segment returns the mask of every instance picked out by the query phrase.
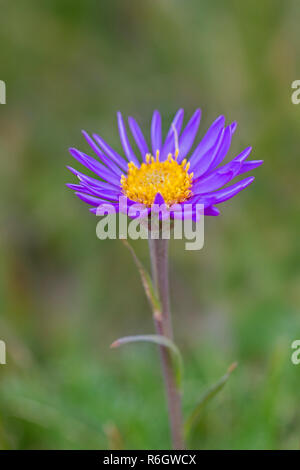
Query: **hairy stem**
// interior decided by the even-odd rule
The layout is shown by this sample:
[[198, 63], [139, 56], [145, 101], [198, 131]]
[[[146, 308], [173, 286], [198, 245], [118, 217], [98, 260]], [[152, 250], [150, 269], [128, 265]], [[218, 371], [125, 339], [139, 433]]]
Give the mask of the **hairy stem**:
[[[149, 238], [149, 243], [153, 281], [155, 286], [161, 303], [162, 315], [154, 317], [154, 321], [157, 334], [165, 336], [172, 340], [173, 336], [170, 307], [169, 290], [168, 261], [168, 240], [162, 239], [153, 239]], [[162, 369], [164, 379], [168, 408], [170, 425], [172, 440], [173, 449], [184, 449], [182, 412], [181, 401], [181, 394], [176, 384], [175, 378], [170, 355], [166, 347], [160, 345], [160, 353]]]

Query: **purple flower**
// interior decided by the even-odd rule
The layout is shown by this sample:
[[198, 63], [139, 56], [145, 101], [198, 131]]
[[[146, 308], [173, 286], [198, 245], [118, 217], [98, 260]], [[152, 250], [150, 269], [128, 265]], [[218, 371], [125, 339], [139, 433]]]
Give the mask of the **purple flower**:
[[97, 158], [88, 155], [74, 148], [69, 149], [72, 156], [97, 176], [90, 177], [72, 168], [68, 167], [79, 179], [79, 184], [67, 184], [79, 198], [91, 206], [90, 211], [96, 213], [99, 206], [111, 204], [117, 212], [122, 210], [119, 197], [126, 198], [128, 208], [135, 203], [139, 203], [149, 214], [153, 203], [158, 204], [164, 203], [172, 218], [190, 218], [197, 219], [197, 204], [203, 204], [205, 215], [219, 216], [219, 210], [215, 206], [233, 197], [252, 183], [255, 177], [248, 177], [231, 185], [226, 186], [232, 179], [261, 165], [263, 160], [246, 161], [251, 151], [251, 146], [245, 149], [229, 163], [223, 164], [230, 147], [232, 137], [236, 129], [236, 122], [226, 126], [224, 116], [218, 117], [195, 148], [190, 154], [200, 123], [201, 111], [197, 109], [181, 133], [184, 113], [183, 109], [179, 109], [175, 116], [164, 141], [162, 140], [161, 117], [159, 111], [154, 111], [151, 126], [151, 144], [150, 148], [135, 118], [129, 117], [128, 121], [131, 132], [142, 157], [138, 158], [132, 149], [121, 113], [117, 113], [119, 133], [124, 155], [121, 155], [114, 150], [97, 134], [93, 134], [93, 138], [83, 131], [84, 136]]

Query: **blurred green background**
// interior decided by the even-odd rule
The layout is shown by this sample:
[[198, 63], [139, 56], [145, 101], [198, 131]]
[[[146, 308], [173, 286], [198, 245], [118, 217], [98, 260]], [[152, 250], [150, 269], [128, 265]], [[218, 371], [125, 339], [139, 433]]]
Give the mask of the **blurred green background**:
[[[136, 117], [148, 135], [153, 108], [161, 109], [164, 133], [178, 107], [184, 107], [188, 118], [199, 105], [203, 113], [200, 135], [220, 113], [239, 123], [230, 153], [232, 157], [248, 145], [253, 145], [253, 159], [265, 159], [265, 164], [254, 172], [257, 181], [238, 197], [222, 205], [220, 218], [206, 218], [204, 250], [185, 252], [183, 242], [171, 242], [170, 275], [175, 334], [185, 359], [184, 410], [187, 415], [206, 388], [220, 378], [233, 361], [240, 363], [224, 389], [205, 409], [188, 445], [198, 449], [297, 449], [300, 444], [300, 414], [299, 403], [300, 367], [290, 362], [292, 340], [300, 339], [299, 156], [300, 107], [291, 103], [291, 82], [300, 78], [299, 0], [228, 1], [194, 0], [67, 1], [67, 0], [1, 2], [0, 31], [0, 78], [7, 84], [7, 104], [0, 107], [1, 200], [0, 337], [7, 345], [7, 365], [0, 365], [0, 449], [168, 448], [170, 444], [166, 410], [156, 348], [150, 345], [130, 345], [118, 350], [109, 350], [110, 342], [123, 335], [153, 332], [152, 319], [135, 266], [129, 253], [119, 241], [99, 241], [95, 235], [96, 219], [64, 184], [76, 180], [65, 168], [72, 162], [68, 146], [89, 150], [79, 130], [98, 132], [115, 148], [121, 151], [116, 124], [116, 110]], [[148, 265], [147, 243], [138, 241], [133, 244], [143, 262]]]

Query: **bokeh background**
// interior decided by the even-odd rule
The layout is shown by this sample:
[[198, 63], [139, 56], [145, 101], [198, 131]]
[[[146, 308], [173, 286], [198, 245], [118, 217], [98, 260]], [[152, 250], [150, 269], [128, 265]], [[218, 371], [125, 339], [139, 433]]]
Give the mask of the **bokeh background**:
[[[130, 345], [118, 350], [109, 350], [110, 342], [123, 335], [154, 332], [150, 312], [133, 260], [120, 241], [99, 241], [95, 235], [96, 219], [64, 185], [76, 180], [65, 168], [72, 161], [67, 149], [72, 145], [88, 151], [80, 129], [100, 133], [115, 148], [121, 151], [116, 124], [116, 110], [136, 117], [148, 135], [153, 108], [161, 109], [164, 133], [178, 107], [185, 107], [187, 119], [199, 105], [203, 113], [199, 137], [220, 113], [239, 123], [230, 154], [234, 156], [246, 146], [253, 145], [253, 158], [266, 160], [263, 166], [255, 171], [256, 182], [236, 198], [222, 205], [222, 216], [206, 219], [204, 249], [198, 252], [185, 251], [183, 242], [171, 242], [170, 275], [175, 334], [185, 359], [184, 410], [187, 415], [207, 387], [216, 382], [234, 360], [240, 363], [222, 392], [207, 405], [188, 445], [194, 448], [227, 449], [298, 449], [300, 444], [300, 413], [299, 404], [300, 366], [291, 364], [291, 342], [300, 338], [299, 161], [300, 106], [291, 104], [291, 82], [300, 78], [299, 0], [228, 1], [192, 0], [71, 1], [67, 0], [1, 2], [0, 29], [0, 78], [7, 84], [7, 104], [0, 106], [1, 193], [0, 338], [7, 344], [7, 365], [0, 365], [0, 449], [109, 449], [168, 448], [170, 444], [165, 402], [156, 349], [151, 345]], [[138, 241], [133, 244], [143, 262], [148, 265], [147, 243]]]

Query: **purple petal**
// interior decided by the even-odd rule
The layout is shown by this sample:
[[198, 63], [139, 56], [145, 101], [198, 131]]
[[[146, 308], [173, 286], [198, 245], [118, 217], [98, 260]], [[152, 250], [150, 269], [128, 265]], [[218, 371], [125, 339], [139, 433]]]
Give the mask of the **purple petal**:
[[[194, 186], [194, 193], [197, 194], [198, 189], [202, 189], [203, 181], [206, 185], [209, 182], [214, 181], [214, 177], [220, 177], [220, 183], [223, 179], [226, 180], [225, 174], [230, 172], [232, 173], [231, 177], [228, 181], [224, 183], [219, 186], [220, 187], [228, 182], [233, 178], [238, 175], [243, 162], [249, 155], [251, 153], [252, 147], [249, 147], [245, 149], [236, 157], [234, 159], [223, 166], [218, 168], [218, 169], [208, 173], [208, 171], [204, 177], [196, 178], [197, 180]], [[209, 191], [214, 189], [206, 189]], [[193, 178], [195, 179], [196, 173]], [[216, 189], [218, 188], [213, 188]]]
[[77, 197], [86, 203], [93, 206], [98, 206], [103, 202], [107, 202], [106, 200], [97, 198], [98, 197], [94, 197], [78, 192], [75, 193]]
[[216, 190], [216, 189], [220, 188], [229, 182], [234, 177], [234, 173], [231, 169], [225, 170], [221, 169], [214, 172], [194, 184], [192, 190], [194, 195], [205, 193]]
[[109, 183], [104, 182], [100, 181], [99, 182], [98, 184], [91, 183], [89, 180], [90, 180], [90, 178], [85, 176], [81, 177], [82, 176], [78, 176], [81, 183], [84, 187], [90, 187], [96, 190], [102, 190], [115, 191], [120, 192], [120, 186], [116, 186]]
[[107, 157], [103, 154], [102, 153], [102, 158], [101, 158], [104, 164], [114, 173], [119, 177], [124, 173], [120, 168]]
[[221, 145], [223, 141], [224, 135], [224, 129], [221, 129], [213, 146], [207, 150], [205, 154], [199, 154], [199, 158], [193, 160], [193, 163], [190, 168], [190, 171], [193, 171], [194, 175], [194, 179], [198, 178], [205, 174], [212, 163], [215, 159]]
[[249, 177], [235, 184], [224, 189], [210, 194], [215, 197], [214, 198], [213, 202], [214, 204], [218, 204], [223, 202], [233, 197], [248, 186], [253, 182], [255, 178], [253, 177]]
[[145, 155], [149, 152], [147, 143], [139, 126], [135, 119], [133, 117], [129, 117], [128, 120], [130, 129], [138, 147], [141, 153], [141, 155], [143, 159], [143, 161], [146, 161]]
[[242, 164], [250, 154], [252, 150], [252, 147], [250, 146], [246, 148], [238, 155], [231, 161], [234, 162], [238, 162]]
[[88, 143], [97, 155], [102, 162], [109, 168], [110, 168], [112, 172], [121, 177], [122, 173], [122, 172], [120, 168], [101, 152], [99, 148], [88, 134], [86, 131], [82, 131], [83, 134]]
[[82, 130], [82, 133], [87, 142], [94, 151], [99, 158], [101, 159], [102, 155], [102, 153], [99, 148], [94, 142], [89, 135], [85, 130]]
[[192, 155], [189, 160], [192, 169], [200, 162], [202, 158], [209, 150], [213, 149], [215, 145], [217, 145], [221, 136], [220, 134], [224, 126], [225, 120], [224, 116], [219, 116], [213, 123], [208, 130], [194, 151]]
[[231, 135], [233, 135], [237, 127], [237, 122], [235, 121], [230, 124]]
[[156, 109], [153, 114], [151, 126], [151, 138], [152, 146], [153, 156], [155, 156], [157, 150], [161, 151], [161, 118], [160, 114]]
[[89, 192], [88, 194], [85, 190], [84, 192], [87, 194], [98, 197], [102, 199], [114, 201], [118, 201], [121, 194], [120, 192], [111, 191], [107, 190], [103, 190], [103, 191], [95, 189], [95, 188], [88, 187], [86, 188]]
[[67, 166], [67, 167], [74, 175], [78, 177], [78, 179], [86, 184], [90, 185], [95, 186], [101, 189], [113, 189], [120, 188], [120, 183], [116, 184], [108, 183], [88, 176], [69, 166]]
[[259, 166], [263, 163], [263, 160], [252, 160], [254, 161], [245, 162], [242, 164], [238, 172], [239, 175], [249, 171], [251, 171]]
[[66, 183], [66, 186], [70, 189], [79, 192], [83, 192], [87, 194], [89, 194], [89, 189], [79, 184], [76, 184]]
[[75, 194], [79, 194], [80, 193], [91, 196], [95, 196], [104, 200], [118, 201], [120, 194], [121, 193], [117, 194], [117, 198], [108, 192], [102, 193], [98, 191], [94, 190], [94, 188], [86, 186], [86, 187], [79, 185], [66, 184], [66, 186], [70, 188], [71, 189], [75, 190]]
[[170, 127], [163, 146], [161, 154], [161, 161], [164, 161], [167, 157], [169, 153], [174, 154], [175, 150], [175, 146], [174, 131], [173, 126], [174, 126], [179, 137], [184, 115], [184, 111], [183, 109], [179, 109], [176, 114], [174, 118]]
[[116, 185], [120, 184], [120, 179], [112, 172], [103, 165], [91, 157], [82, 152], [78, 151], [77, 149], [71, 148], [69, 150], [72, 156], [76, 159], [82, 164], [94, 172], [100, 177], [108, 182], [115, 183]]
[[165, 204], [165, 202], [163, 196], [159, 193], [157, 193], [154, 200], [154, 204], [159, 204], [157, 205]]
[[184, 130], [179, 140], [179, 152], [178, 161], [179, 163], [185, 158], [193, 144], [200, 124], [201, 116], [201, 110], [197, 109], [189, 121]]
[[218, 216], [220, 213], [220, 211], [216, 208], [214, 206], [210, 206], [207, 208], [205, 208], [204, 213], [204, 215], [211, 216]]
[[81, 193], [102, 198], [104, 197], [107, 199], [111, 199], [112, 197], [115, 201], [117, 196], [117, 199], [121, 194], [120, 192], [112, 191], [102, 191], [97, 190], [93, 187], [89, 186], [84, 186], [76, 184], [71, 184], [67, 183], [66, 186], [71, 189], [77, 192], [77, 193]]
[[245, 149], [238, 155], [232, 160], [226, 164], [210, 173], [211, 174], [212, 174], [221, 170], [225, 171], [229, 171], [229, 170], [233, 171], [235, 177], [236, 176], [237, 176], [241, 167], [243, 163], [250, 154], [252, 150], [252, 147], [248, 147]]
[[206, 207], [210, 206], [212, 203], [213, 197], [209, 194], [202, 195], [197, 194], [199, 195], [194, 195], [189, 199], [182, 204], [201, 204], [205, 206]]
[[242, 151], [239, 155], [229, 162], [221, 167], [220, 166], [218, 170], [214, 170], [217, 171], [222, 170], [226, 171], [227, 170], [231, 170], [233, 173], [233, 177], [237, 176], [243, 164], [243, 163], [248, 157], [252, 150], [252, 147], [248, 147]]
[[102, 139], [102, 137], [96, 134], [93, 134], [93, 137], [98, 144], [107, 155], [118, 165], [125, 171], [127, 172], [128, 166], [127, 162], [115, 151]]
[[128, 161], [132, 161], [139, 168], [140, 164], [138, 160], [133, 151], [128, 138], [127, 135], [125, 124], [123, 120], [122, 116], [120, 112], [118, 112], [117, 115], [120, 138], [122, 146], [123, 146], [124, 152], [128, 160]]
[[99, 188], [98, 188], [94, 186], [88, 185], [83, 182], [82, 183], [83, 191], [81, 192], [102, 198], [104, 198], [116, 201], [122, 194], [120, 190], [113, 189]]
[[231, 141], [231, 135], [230, 126], [227, 126], [224, 131], [222, 142], [219, 148], [214, 160], [212, 162], [208, 170], [209, 171], [217, 167], [223, 160], [225, 158], [228, 151], [230, 147]]

